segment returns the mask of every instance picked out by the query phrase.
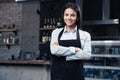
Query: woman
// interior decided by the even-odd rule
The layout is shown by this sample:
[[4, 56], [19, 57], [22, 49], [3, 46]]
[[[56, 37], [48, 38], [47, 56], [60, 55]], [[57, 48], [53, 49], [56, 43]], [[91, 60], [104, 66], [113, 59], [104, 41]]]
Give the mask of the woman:
[[80, 8], [77, 4], [71, 3], [67, 3], [64, 7], [62, 13], [63, 17], [62, 15], [65, 25], [65, 27], [63, 28], [58, 28], [54, 30], [53, 30], [51, 38], [50, 48], [52, 56], [51, 55], [52, 59], [51, 74], [51, 80], [84, 80], [84, 74], [83, 61], [81, 60], [85, 59], [89, 59], [91, 55], [91, 37], [89, 33], [80, 29], [79, 30], [79, 26], [81, 29], [82, 19]]

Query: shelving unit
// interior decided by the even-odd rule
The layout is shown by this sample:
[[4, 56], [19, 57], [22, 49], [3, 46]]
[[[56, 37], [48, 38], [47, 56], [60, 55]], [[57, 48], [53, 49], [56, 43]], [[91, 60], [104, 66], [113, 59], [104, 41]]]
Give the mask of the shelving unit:
[[[40, 55], [39, 59], [43, 60], [44, 59], [49, 60], [50, 58], [49, 59], [50, 55], [49, 57], [50, 53], [50, 45], [51, 35], [52, 31], [56, 28], [61, 27], [62, 23], [61, 25], [61, 13], [62, 7], [60, 6], [62, 6], [67, 2], [71, 1], [74, 2], [78, 0], [63, 0], [57, 1], [53, 0], [49, 1], [50, 0], [46, 1], [48, 0], [41, 2], [40, 5], [40, 11], [41, 9], [40, 13], [41, 11], [40, 16], [40, 32], [38, 33], [40, 33], [39, 37], [40, 35], [39, 40], [39, 45]], [[49, 11], [49, 15], [48, 13]]]
[[2, 28], [4, 29], [0, 29], [0, 45], [3, 45], [8, 46], [9, 49], [11, 47], [9, 46], [18, 45], [18, 38], [16, 38], [17, 35], [17, 31], [19, 30], [12, 28], [8, 29], [6, 28]]
[[40, 28], [40, 44], [45, 44], [46, 42], [50, 42], [51, 38], [51, 32], [56, 28]]
[[56, 29], [54, 28], [40, 28], [40, 40], [39, 44], [40, 48], [40, 54], [38, 59], [43, 60], [50, 60], [50, 47], [49, 49], [50, 45], [51, 35], [52, 30]]
[[[120, 38], [119, 31], [120, 33], [119, 22], [119, 16], [115, 13], [113, 12], [120, 12], [115, 8], [119, 6], [117, 5], [119, 2], [120, 1], [106, 0], [95, 0], [92, 2], [91, 2], [88, 0], [84, 1], [86, 2], [83, 1], [83, 17], [85, 21], [83, 23], [84, 27], [82, 28], [87, 31], [91, 34], [92, 40], [92, 54], [91, 59], [85, 62], [84, 66], [85, 70], [85, 74], [86, 80], [120, 80]], [[91, 10], [95, 10], [96, 11], [91, 11]], [[97, 6], [97, 10], [96, 8]], [[95, 14], [92, 14], [93, 13]]]
[[[85, 61], [84, 68], [85, 68], [86, 80], [100, 80], [98, 79], [103, 80], [119, 80], [120, 78], [120, 41], [111, 40], [107, 41], [109, 40], [106, 40], [102, 41], [92, 41], [92, 55], [90, 61], [86, 62]], [[97, 75], [97, 79], [96, 77]]]

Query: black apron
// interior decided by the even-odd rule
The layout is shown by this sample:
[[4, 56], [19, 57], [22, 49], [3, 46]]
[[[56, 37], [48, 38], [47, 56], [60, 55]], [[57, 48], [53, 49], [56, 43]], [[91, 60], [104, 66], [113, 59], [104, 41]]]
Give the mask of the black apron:
[[[51, 74], [51, 80], [84, 80], [84, 74], [83, 61], [81, 60], [76, 60], [66, 61], [66, 57], [64, 56], [59, 56], [51, 55], [52, 59]], [[76, 40], [71, 39], [73, 40], [60, 40], [60, 36], [61, 37], [64, 30], [64, 28], [60, 33], [58, 37], [58, 39], [59, 45], [68, 47], [71, 46], [77, 47], [81, 48], [81, 44], [79, 34], [78, 28], [77, 31], [77, 36], [76, 34], [77, 38]]]

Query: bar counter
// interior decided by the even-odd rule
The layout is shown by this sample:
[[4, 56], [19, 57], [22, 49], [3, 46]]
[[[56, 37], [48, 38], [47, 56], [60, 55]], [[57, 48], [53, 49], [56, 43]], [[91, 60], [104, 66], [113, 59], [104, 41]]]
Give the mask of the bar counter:
[[0, 60], [0, 80], [50, 80], [50, 63], [49, 61], [35, 60]]
[[50, 61], [36, 60], [0, 60], [0, 65], [50, 65]]

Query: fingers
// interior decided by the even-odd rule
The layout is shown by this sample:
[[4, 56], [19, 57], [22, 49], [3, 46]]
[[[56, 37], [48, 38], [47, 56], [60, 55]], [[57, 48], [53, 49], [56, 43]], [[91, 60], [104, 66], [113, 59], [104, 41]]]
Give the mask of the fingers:
[[59, 43], [57, 42], [55, 42], [51, 45], [55, 46], [59, 46]]
[[81, 49], [77, 47], [75, 48], [75, 52], [77, 52], [81, 51]]

